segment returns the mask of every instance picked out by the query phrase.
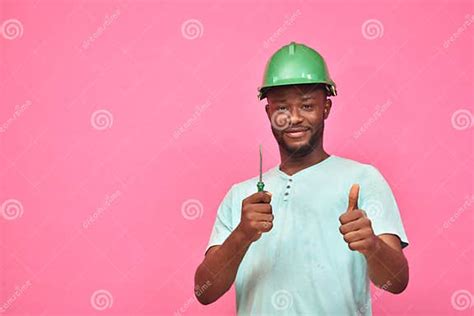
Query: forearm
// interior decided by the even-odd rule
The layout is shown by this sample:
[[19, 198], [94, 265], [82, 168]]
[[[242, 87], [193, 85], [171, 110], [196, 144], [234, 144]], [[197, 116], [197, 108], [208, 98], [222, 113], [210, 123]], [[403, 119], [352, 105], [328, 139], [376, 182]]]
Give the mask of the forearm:
[[221, 246], [213, 254], [208, 254], [198, 268], [195, 275], [195, 289], [202, 289], [196, 292], [197, 299], [203, 304], [210, 304], [216, 300], [229, 290], [234, 281], [240, 264], [251, 243], [248, 238], [236, 228], [229, 236]]
[[376, 286], [395, 294], [401, 293], [407, 286], [409, 278], [409, 272], [408, 263], [402, 252], [399, 252], [391, 247], [376, 235], [377, 241], [377, 245], [374, 251], [370, 254], [365, 255], [367, 260], [369, 277], [374, 284]]

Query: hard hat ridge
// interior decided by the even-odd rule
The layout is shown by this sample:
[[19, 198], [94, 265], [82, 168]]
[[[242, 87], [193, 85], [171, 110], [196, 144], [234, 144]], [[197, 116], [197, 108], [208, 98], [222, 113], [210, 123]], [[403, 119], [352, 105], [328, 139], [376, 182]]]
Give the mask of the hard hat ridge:
[[278, 86], [302, 84], [320, 83], [325, 85], [329, 96], [333, 96], [337, 95], [336, 86], [335, 82], [331, 78], [326, 63], [321, 55], [315, 50], [301, 43], [297, 43], [293, 41], [289, 44], [282, 47], [274, 53], [268, 61], [265, 68], [262, 85], [258, 89], [258, 98], [261, 100], [266, 97], [266, 93], [270, 88]]

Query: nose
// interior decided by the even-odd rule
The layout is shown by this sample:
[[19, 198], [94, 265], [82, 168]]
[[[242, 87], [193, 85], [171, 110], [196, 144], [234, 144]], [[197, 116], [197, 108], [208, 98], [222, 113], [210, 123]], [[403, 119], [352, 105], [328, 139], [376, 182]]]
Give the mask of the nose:
[[290, 112], [290, 126], [296, 125], [302, 122], [303, 121], [303, 117], [302, 117], [299, 109], [295, 107], [293, 107]]

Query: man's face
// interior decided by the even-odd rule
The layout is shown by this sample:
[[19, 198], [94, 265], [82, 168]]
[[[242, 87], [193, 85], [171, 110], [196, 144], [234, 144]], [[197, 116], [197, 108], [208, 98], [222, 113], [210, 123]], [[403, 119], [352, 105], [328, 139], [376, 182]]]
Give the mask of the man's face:
[[311, 85], [292, 85], [272, 88], [267, 94], [267, 100], [266, 111], [271, 123], [272, 132], [280, 146], [290, 155], [297, 157], [305, 156], [312, 152], [315, 147], [319, 144], [322, 138], [324, 129], [324, 121], [328, 116], [331, 106], [331, 100], [326, 98], [326, 94], [324, 87]]

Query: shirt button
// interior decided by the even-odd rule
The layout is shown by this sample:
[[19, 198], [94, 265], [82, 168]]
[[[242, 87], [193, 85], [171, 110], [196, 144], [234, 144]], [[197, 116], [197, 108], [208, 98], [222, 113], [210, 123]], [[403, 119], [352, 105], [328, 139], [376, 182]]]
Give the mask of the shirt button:
[[285, 195], [288, 195], [290, 193], [286, 192], [285, 191]]
[[286, 188], [290, 188], [290, 184], [289, 186], [288, 184]]
[[289, 181], [292, 182], [293, 181], [290, 177]]

